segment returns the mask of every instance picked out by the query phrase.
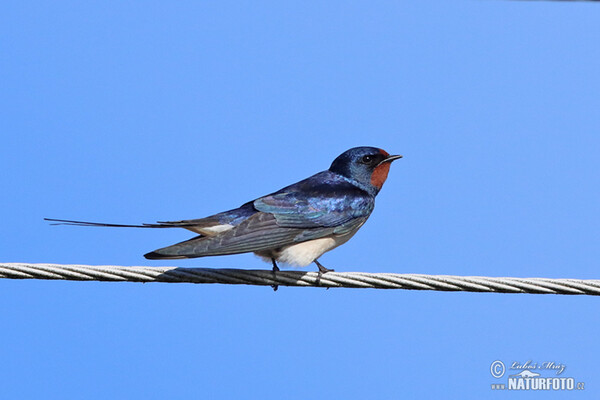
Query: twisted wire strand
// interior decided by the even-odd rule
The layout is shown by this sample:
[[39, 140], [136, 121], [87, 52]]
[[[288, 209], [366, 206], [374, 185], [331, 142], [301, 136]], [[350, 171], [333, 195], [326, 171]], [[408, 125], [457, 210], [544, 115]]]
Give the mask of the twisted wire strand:
[[241, 284], [250, 285], [275, 286], [326, 287], [424, 290], [512, 293], [582, 295], [600, 295], [600, 280], [531, 278], [463, 276], [410, 274], [350, 272], [329, 272], [325, 274], [314, 272], [229, 269], [163, 267], [136, 267], [11, 263], [0, 263], [0, 278], [91, 281], [138, 282], [196, 283]]

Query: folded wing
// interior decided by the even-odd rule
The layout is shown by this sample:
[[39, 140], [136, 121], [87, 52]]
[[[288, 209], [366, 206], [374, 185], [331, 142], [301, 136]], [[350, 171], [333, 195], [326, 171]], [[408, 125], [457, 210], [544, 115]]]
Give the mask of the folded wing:
[[210, 237], [199, 237], [146, 254], [145, 257], [151, 259], [166, 259], [189, 258], [265, 251], [279, 248], [292, 244], [334, 235], [344, 235], [354, 231], [364, 223], [373, 210], [373, 199], [364, 192], [353, 192], [351, 196], [340, 196], [338, 191], [335, 196], [322, 195], [306, 196], [306, 192], [301, 193], [290, 190], [275, 193], [258, 199], [250, 203], [257, 212], [231, 229]]

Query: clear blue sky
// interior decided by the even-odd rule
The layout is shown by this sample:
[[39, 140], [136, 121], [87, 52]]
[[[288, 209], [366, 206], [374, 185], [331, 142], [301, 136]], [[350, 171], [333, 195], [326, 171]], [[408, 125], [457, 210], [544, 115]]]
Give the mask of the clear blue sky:
[[[200, 217], [234, 207], [324, 169], [342, 151], [358, 145], [377, 146], [406, 157], [394, 164], [371, 219], [351, 241], [320, 259], [328, 267], [346, 271], [565, 278], [600, 278], [600, 55], [600, 6], [593, 3], [447, 1], [321, 2], [11, 2], [0, 12], [0, 171], [0, 261], [133, 265], [270, 268], [252, 254], [161, 263], [143, 259], [144, 253], [191, 236], [185, 231], [102, 229], [48, 226], [42, 217], [133, 223]], [[590, 297], [295, 288], [194, 285], [1, 280], [0, 291], [0, 397], [25, 399], [188, 398], [335, 399], [406, 398], [522, 398], [518, 394], [493, 391], [490, 369], [493, 360], [565, 363], [567, 375], [587, 383], [579, 398], [600, 397], [598, 366], [599, 299]], [[563, 392], [525, 393], [526, 398], [565, 397]]]

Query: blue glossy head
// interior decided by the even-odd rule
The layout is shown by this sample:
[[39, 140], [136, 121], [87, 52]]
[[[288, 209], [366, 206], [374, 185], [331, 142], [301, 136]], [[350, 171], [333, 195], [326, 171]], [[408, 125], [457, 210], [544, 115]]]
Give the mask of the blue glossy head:
[[392, 155], [381, 149], [373, 147], [355, 147], [344, 152], [334, 160], [329, 170], [333, 172], [341, 175], [349, 179], [355, 183], [360, 187], [373, 195], [378, 193], [387, 178], [391, 162], [403, 156], [397, 155]]

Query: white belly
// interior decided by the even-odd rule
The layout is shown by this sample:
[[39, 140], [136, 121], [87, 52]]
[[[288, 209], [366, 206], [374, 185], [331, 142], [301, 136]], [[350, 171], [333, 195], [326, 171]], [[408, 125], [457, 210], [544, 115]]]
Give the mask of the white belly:
[[[331, 250], [345, 243], [353, 236], [356, 231], [355, 231], [343, 236], [334, 236], [317, 239], [299, 243], [284, 247], [272, 255], [279, 262], [298, 267], [305, 267], [312, 263], [326, 252]], [[262, 257], [265, 261], [270, 262], [270, 259], [264, 254], [256, 254]]]
[[293, 245], [283, 248], [277, 258], [277, 261], [287, 264], [303, 267], [309, 265], [326, 252], [340, 245], [342, 243], [336, 243], [336, 238], [321, 238]]

